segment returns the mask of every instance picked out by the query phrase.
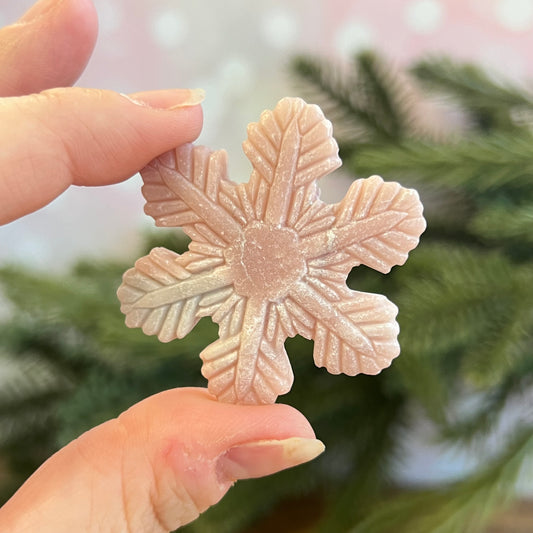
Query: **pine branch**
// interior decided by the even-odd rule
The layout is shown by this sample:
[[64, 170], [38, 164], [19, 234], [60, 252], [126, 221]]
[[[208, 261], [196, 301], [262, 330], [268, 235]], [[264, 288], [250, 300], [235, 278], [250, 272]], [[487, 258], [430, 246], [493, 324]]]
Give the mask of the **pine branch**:
[[379, 507], [360, 524], [351, 530], [351, 533], [458, 533], [477, 533], [481, 532], [495, 511], [508, 504], [514, 495], [515, 486], [523, 465], [533, 452], [533, 428], [527, 426], [512, 437], [506, 449], [475, 474], [463, 480], [444, 488], [418, 493], [403, 495]]
[[527, 204], [518, 206], [508, 205], [489, 205], [485, 209], [481, 210], [471, 222], [469, 229], [475, 234], [489, 242], [501, 245], [507, 245], [508, 241], [512, 241], [516, 244], [529, 245], [533, 244], [533, 204]]
[[446, 188], [462, 188], [470, 194], [483, 194], [504, 191], [522, 200], [532, 198], [533, 170], [533, 135], [499, 134], [483, 137], [458, 139], [455, 143], [439, 144], [413, 140], [405, 141], [397, 145], [366, 147], [360, 146], [356, 154], [345, 164], [357, 175], [367, 175], [378, 173], [386, 179], [407, 180], [412, 183], [423, 183]]
[[[98, 267], [81, 264], [75, 268], [76, 275], [59, 278], [43, 276], [18, 268], [0, 268], [0, 286], [16, 312], [15, 325], [7, 328], [8, 336], [16, 343], [24, 338], [25, 345], [40, 350], [42, 357], [52, 357], [57, 365], [78, 366], [83, 373], [82, 365], [139, 365], [150, 364], [145, 354], [150, 354], [152, 358], [174, 358], [177, 352], [181, 351], [184, 357], [197, 357], [198, 352], [204, 347], [207, 339], [215, 337], [216, 326], [208, 319], [201, 320], [195, 329], [196, 334], [170, 344], [162, 344], [155, 339], [124, 327], [124, 318], [118, 306], [115, 293], [121, 278], [115, 278], [116, 265], [111, 265], [107, 278], [100, 272]], [[25, 350], [24, 346], [11, 344], [10, 351]], [[25, 332], [19, 331], [22, 326], [28, 328]]]
[[106, 293], [105, 298], [93, 287], [85, 282], [79, 282], [73, 277], [56, 278], [36, 273], [32, 273], [24, 269], [13, 267], [2, 267], [0, 271], [0, 285], [5, 296], [17, 310], [34, 318], [38, 318], [44, 322], [51, 322], [67, 324], [74, 326], [80, 331], [92, 332], [102, 324], [118, 315], [115, 300], [113, 293]]
[[496, 386], [490, 389], [477, 392], [477, 397], [481, 396], [478, 402], [480, 405], [466, 415], [461, 405], [450, 416], [449, 423], [439, 426], [439, 438], [447, 444], [468, 445], [478, 443], [487, 437], [495, 428], [506, 407], [515, 399], [527, 392], [533, 382], [533, 359], [529, 356], [513, 366], [513, 370]]
[[399, 140], [405, 136], [408, 130], [407, 125], [409, 121], [410, 110], [407, 104], [407, 98], [395, 74], [391, 69], [379, 56], [372, 52], [363, 52], [356, 55], [353, 59], [357, 85], [360, 95], [359, 99], [364, 103], [364, 107], [372, 113], [374, 122], [379, 125], [380, 130], [387, 133], [382, 137], [395, 140]]
[[[353, 142], [360, 138], [386, 140], [393, 140], [400, 133], [401, 125], [400, 113], [393, 112], [393, 95], [387, 84], [389, 80], [375, 55], [366, 53], [355, 57], [351, 70], [342, 74], [340, 69], [318, 59], [304, 56], [297, 57], [292, 61], [291, 70], [298, 79], [306, 83], [305, 92], [309, 93], [309, 97], [321, 105], [325, 113], [335, 126], [336, 135], [343, 139], [348, 138]], [[383, 104], [389, 111], [390, 115], [384, 116], [386, 112], [382, 109]]]
[[[425, 407], [429, 415], [438, 423], [442, 424], [446, 419], [446, 408], [457, 393], [464, 380], [464, 367], [471, 351], [488, 342], [500, 342], [504, 333], [495, 325], [504, 323], [512, 312], [529, 299], [524, 291], [523, 278], [515, 279], [516, 269], [512, 262], [496, 252], [489, 253], [469, 248], [427, 244], [412, 256], [408, 264], [402, 268], [403, 287], [395, 299], [400, 309], [401, 340], [404, 352], [395, 365], [407, 394]], [[488, 366], [492, 363], [494, 367], [484, 369], [487, 374], [496, 373], [503, 363], [497, 359], [484, 362]], [[532, 317], [526, 313], [528, 327], [532, 328]]]
[[506, 376], [523, 360], [530, 357], [533, 346], [533, 295], [530, 290], [533, 280], [529, 275], [530, 282], [526, 284], [516, 284], [514, 294], [506, 294], [507, 302], [495, 302], [492, 323], [483, 339], [466, 350], [461, 371], [466, 381], [478, 388], [487, 388], [496, 387], [505, 380]]
[[520, 129], [520, 124], [513, 116], [513, 112], [528, 111], [530, 116], [533, 106], [533, 94], [522, 87], [517, 86], [497, 80], [473, 64], [459, 64], [447, 58], [434, 58], [416, 63], [411, 71], [426, 87], [451, 97], [461, 104], [464, 110], [472, 116], [479, 129], [483, 131], [516, 131]]
[[2, 364], [2, 374], [0, 380], [0, 415], [9, 413], [16, 409], [22, 404], [26, 403], [34, 398], [39, 397], [50, 392], [62, 391], [70, 389], [74, 383], [58, 372], [56, 368], [34, 355], [22, 354], [15, 358], [6, 355], [0, 356], [0, 364]]
[[513, 279], [514, 268], [510, 261], [496, 253], [480, 253], [465, 247], [456, 247], [426, 244], [425, 249], [411, 259], [411, 264], [403, 267], [408, 275], [410, 268], [419, 272], [419, 265], [414, 263], [420, 261], [420, 266], [430, 263], [431, 267], [422, 278], [417, 279], [410, 276], [406, 279], [404, 289], [396, 298], [400, 305], [405, 324], [404, 333], [412, 349], [424, 352], [429, 349], [434, 353], [447, 352], [450, 346], [457, 346], [479, 340], [479, 335], [484, 335], [492, 324], [491, 319], [499, 312], [505, 313], [515, 303], [516, 293], [516, 285]]
[[364, 516], [366, 509], [378, 498], [388, 483], [393, 464], [401, 455], [398, 433], [407, 424], [404, 400], [396, 395], [377, 390], [382, 393], [378, 399], [374, 393], [374, 401], [369, 403], [367, 412], [373, 419], [372, 423], [364, 423], [364, 417], [355, 424], [357, 429], [352, 436], [358, 444], [347, 448], [344, 452], [335, 450], [335, 445], [331, 447], [330, 452], [333, 456], [344, 457], [347, 464], [352, 460], [354, 465], [351, 471], [351, 475], [340, 485], [339, 489], [330, 493], [328, 511], [317, 527], [318, 532], [328, 533], [334, 531], [345, 531]]
[[[148, 231], [144, 236], [144, 242], [140, 253], [135, 255], [148, 255], [151, 250], [156, 247], [163, 247], [181, 254], [187, 251], [191, 239], [180, 229], [174, 228], [161, 228], [161, 227], [154, 231]], [[123, 271], [119, 274], [122, 275]]]
[[[25, 359], [29, 355], [35, 359], [41, 365], [47, 366], [53, 374], [57, 375], [61, 374], [65, 380], [75, 381], [82, 376], [95, 365], [107, 365], [109, 361], [103, 358], [92, 341], [75, 329], [67, 325], [54, 324], [47, 320], [35, 320], [16, 315], [12, 321], [1, 324], [6, 333], [0, 340], [0, 345], [8, 352], [16, 356], [16, 365], [22, 365]], [[32, 375], [28, 370], [24, 376]]]
[[55, 426], [56, 419], [54, 410], [64, 395], [61, 391], [50, 391], [40, 394], [36, 394], [22, 402], [11, 406], [4, 406], [0, 411], [0, 449], [4, 449], [7, 446], [15, 444], [24, 446], [27, 440], [37, 433], [44, 430], [49, 431]]

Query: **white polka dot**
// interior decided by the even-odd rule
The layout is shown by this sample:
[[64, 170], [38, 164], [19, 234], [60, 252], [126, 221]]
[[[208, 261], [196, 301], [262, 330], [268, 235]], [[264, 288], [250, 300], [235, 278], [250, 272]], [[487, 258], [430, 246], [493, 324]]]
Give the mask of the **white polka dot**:
[[280, 8], [272, 10], [266, 14], [262, 21], [261, 28], [262, 34], [267, 44], [275, 48], [286, 48], [293, 43], [297, 35], [298, 25], [296, 17], [285, 9]]
[[500, 23], [506, 28], [516, 32], [520, 32], [528, 30], [533, 26], [533, 0], [500, 0], [496, 5], [496, 14]]
[[98, 11], [99, 31], [104, 34], [107, 33], [111, 33], [117, 30], [121, 25], [123, 18], [123, 14], [120, 7], [115, 3], [99, 1], [101, 2], [96, 3], [97, 13]]
[[350, 21], [340, 28], [335, 37], [335, 43], [337, 51], [343, 56], [350, 57], [355, 53], [362, 50], [367, 49], [372, 47], [374, 43], [374, 33], [371, 27], [363, 22], [355, 21]]
[[433, 32], [437, 29], [441, 22], [443, 17], [443, 8], [441, 3], [437, 0], [417, 0], [408, 5], [405, 14], [407, 24], [414, 32], [422, 34], [428, 34]]
[[219, 78], [220, 88], [224, 90], [227, 93], [238, 94], [246, 93], [251, 87], [253, 80], [253, 72], [250, 64], [241, 58], [235, 57], [237, 58], [230, 58], [222, 64], [219, 73]]
[[154, 40], [161, 46], [167, 48], [173, 48], [183, 43], [187, 37], [188, 31], [188, 24], [186, 20], [181, 14], [174, 10], [170, 9], [158, 13], [153, 17], [151, 29]]

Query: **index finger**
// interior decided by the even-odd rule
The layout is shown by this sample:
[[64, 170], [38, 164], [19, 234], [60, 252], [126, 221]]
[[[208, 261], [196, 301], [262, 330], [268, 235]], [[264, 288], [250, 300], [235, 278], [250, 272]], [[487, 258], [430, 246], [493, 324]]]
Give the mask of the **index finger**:
[[156, 156], [177, 146], [194, 140], [199, 134], [202, 124], [202, 112], [199, 104], [203, 99], [203, 91], [180, 89], [135, 94], [134, 99], [111, 91], [75, 88], [52, 89], [39, 94], [0, 100], [0, 224], [4, 224], [45, 205], [61, 193], [70, 185], [102, 185], [120, 182], [134, 174]]

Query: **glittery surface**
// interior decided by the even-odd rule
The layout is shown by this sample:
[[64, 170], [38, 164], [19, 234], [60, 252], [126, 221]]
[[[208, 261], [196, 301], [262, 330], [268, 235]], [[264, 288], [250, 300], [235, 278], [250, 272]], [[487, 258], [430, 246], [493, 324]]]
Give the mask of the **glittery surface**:
[[202, 372], [209, 382], [209, 390], [222, 401], [253, 404], [272, 403], [291, 388], [294, 376], [284, 347], [285, 338], [299, 334], [315, 341], [314, 362], [334, 374], [377, 374], [399, 354], [397, 308], [384, 296], [348, 290], [345, 281], [351, 267], [363, 264], [384, 273], [406, 261], [408, 252], [414, 248], [426, 226], [417, 192], [376, 176], [355, 181], [341, 202], [331, 205], [320, 201], [316, 181], [341, 165], [331, 126], [317, 106], [309, 105], [299, 98], [284, 98], [273, 111], [264, 111], [258, 123], [250, 124], [243, 148], [254, 169], [248, 183], [237, 185], [227, 179], [226, 153], [188, 144], [159, 157], [142, 171], [147, 212], [159, 226], [181, 226], [192, 239], [188, 251], [182, 255], [157, 247], [126, 272], [118, 294], [128, 327], [141, 327], [146, 334], [156, 334], [163, 343], [185, 336], [202, 316], [210, 316], [219, 326], [219, 339], [201, 351]]

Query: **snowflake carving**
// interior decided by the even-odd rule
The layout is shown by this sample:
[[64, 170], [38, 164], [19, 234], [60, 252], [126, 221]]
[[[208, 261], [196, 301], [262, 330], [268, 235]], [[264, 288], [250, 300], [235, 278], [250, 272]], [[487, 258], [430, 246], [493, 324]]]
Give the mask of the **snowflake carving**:
[[235, 184], [227, 178], [226, 151], [212, 151], [202, 146], [184, 145], [155, 159], [142, 172], [146, 213], [154, 218], [158, 226], [180, 226], [192, 240], [186, 253], [180, 255], [163, 248], [155, 248], [126, 272], [118, 292], [128, 327], [141, 327], [147, 335], [156, 334], [163, 343], [186, 336], [202, 316], [210, 316], [219, 326], [219, 338], [201, 352], [203, 374], [208, 380], [208, 389], [222, 401], [250, 404], [269, 404], [292, 388], [293, 374], [284, 345], [285, 338], [299, 334], [314, 341], [314, 362], [334, 374], [377, 374], [399, 354], [397, 308], [385, 296], [349, 290], [345, 282], [351, 267], [363, 264], [384, 273], [406, 261], [408, 252], [415, 248], [426, 226], [417, 192], [376, 176], [355, 181], [341, 202], [332, 206], [320, 200], [316, 181], [341, 165], [331, 125], [319, 108], [298, 98], [283, 98], [272, 111], [263, 112], [258, 123], [250, 123], [243, 148], [254, 169], [248, 184]]

